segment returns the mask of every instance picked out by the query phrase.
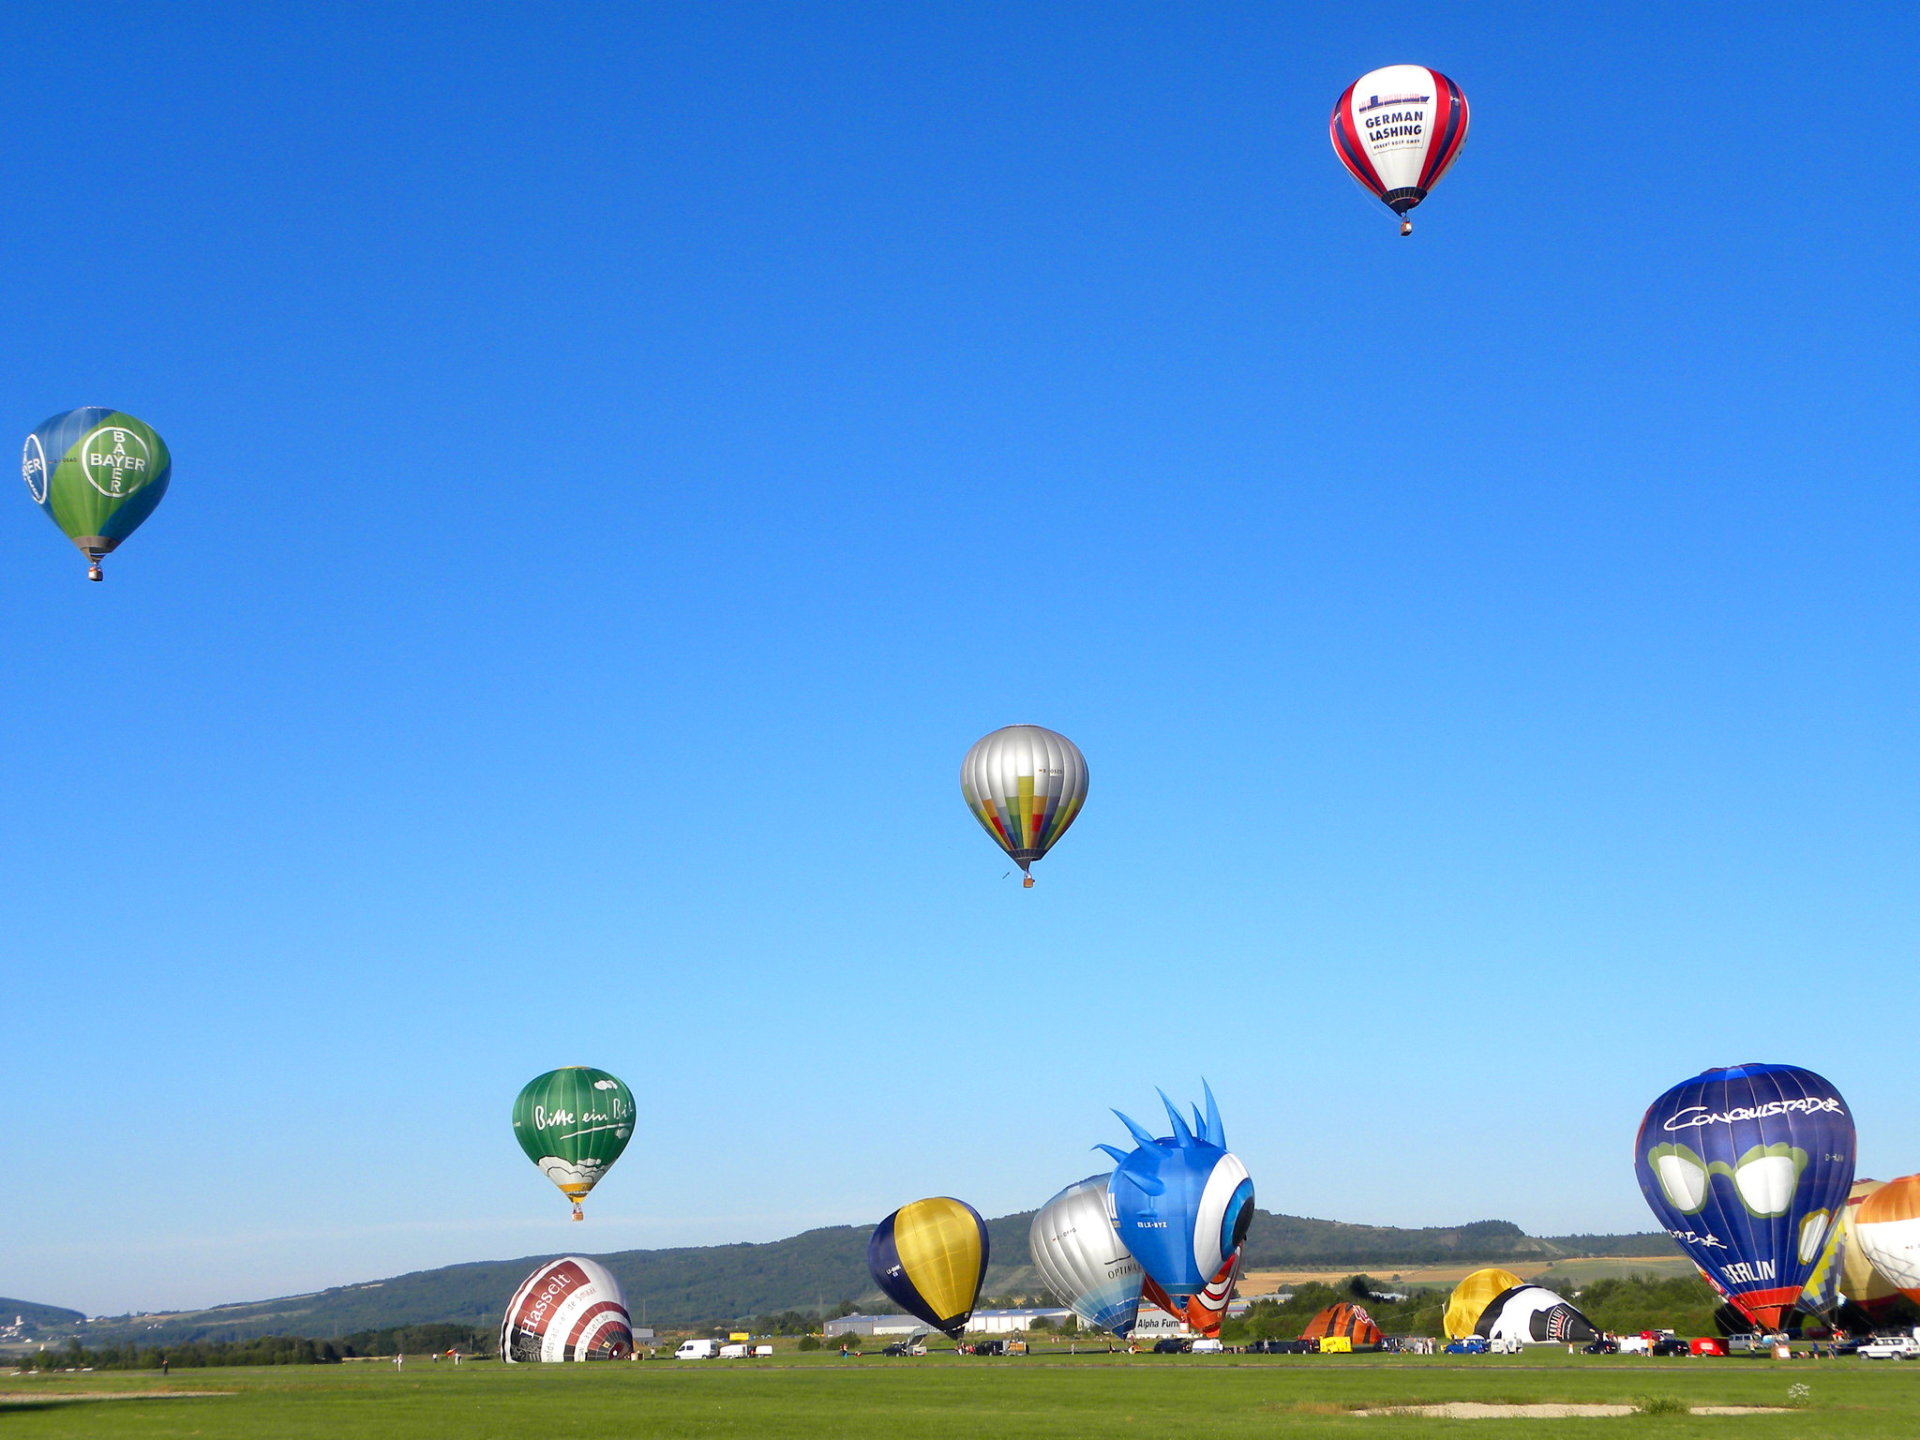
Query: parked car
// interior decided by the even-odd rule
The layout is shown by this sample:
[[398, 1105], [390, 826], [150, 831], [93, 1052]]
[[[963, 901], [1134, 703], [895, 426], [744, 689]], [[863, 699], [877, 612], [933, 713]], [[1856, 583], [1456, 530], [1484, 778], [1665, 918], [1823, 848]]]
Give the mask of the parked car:
[[1676, 1337], [1665, 1337], [1654, 1341], [1651, 1345], [1649, 1353], [1654, 1357], [1673, 1356], [1689, 1356], [1692, 1352], [1690, 1341]]
[[1875, 1335], [1859, 1344], [1855, 1353], [1864, 1359], [1884, 1359], [1907, 1360], [1920, 1356], [1920, 1343], [1911, 1335], [1884, 1336]]
[[1475, 1335], [1452, 1341], [1444, 1349], [1445, 1354], [1486, 1354], [1490, 1350], [1486, 1338]]
[[1192, 1341], [1188, 1353], [1199, 1354], [1218, 1354], [1223, 1353], [1225, 1348], [1223, 1342], [1216, 1338], [1199, 1338]]
[[1618, 1341], [1602, 1339], [1590, 1342], [1583, 1347], [1583, 1353], [1591, 1355], [1611, 1355], [1620, 1353], [1620, 1345]]
[[1186, 1352], [1190, 1342], [1176, 1337], [1165, 1337], [1155, 1342], [1152, 1348], [1152, 1353], [1161, 1354], [1177, 1354]]
[[916, 1339], [889, 1343], [880, 1353], [885, 1357], [923, 1356], [927, 1353], [925, 1345]]
[[1271, 1354], [1318, 1354], [1318, 1340], [1276, 1339], [1254, 1340], [1246, 1348], [1248, 1353]]

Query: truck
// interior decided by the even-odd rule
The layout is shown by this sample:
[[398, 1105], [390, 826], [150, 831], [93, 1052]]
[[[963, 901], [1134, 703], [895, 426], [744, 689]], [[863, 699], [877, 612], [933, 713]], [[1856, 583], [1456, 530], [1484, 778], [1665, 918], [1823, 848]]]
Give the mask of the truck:
[[1920, 1341], [1910, 1334], [1902, 1335], [1876, 1335], [1861, 1343], [1856, 1353], [1863, 1359], [1883, 1359], [1906, 1360], [1920, 1357]]
[[721, 1350], [721, 1342], [713, 1339], [693, 1339], [682, 1342], [674, 1354], [674, 1360], [717, 1358]]

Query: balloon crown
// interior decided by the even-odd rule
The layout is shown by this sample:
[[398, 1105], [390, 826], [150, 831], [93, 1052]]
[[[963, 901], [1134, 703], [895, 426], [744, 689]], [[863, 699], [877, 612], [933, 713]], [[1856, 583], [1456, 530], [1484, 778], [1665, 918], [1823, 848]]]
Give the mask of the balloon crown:
[[1153, 1177], [1173, 1153], [1210, 1147], [1224, 1151], [1227, 1145], [1216, 1099], [1204, 1079], [1205, 1111], [1195, 1105], [1191, 1126], [1162, 1090], [1157, 1089], [1175, 1133], [1168, 1137], [1157, 1137], [1123, 1112], [1113, 1111], [1139, 1144], [1131, 1153], [1106, 1144], [1096, 1145], [1127, 1170], [1136, 1182]]

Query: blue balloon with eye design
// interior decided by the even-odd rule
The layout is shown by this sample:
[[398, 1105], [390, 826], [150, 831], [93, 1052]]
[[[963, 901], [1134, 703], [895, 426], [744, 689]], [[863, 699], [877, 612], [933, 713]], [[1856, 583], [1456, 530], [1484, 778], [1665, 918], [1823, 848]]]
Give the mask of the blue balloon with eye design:
[[1174, 1134], [1158, 1138], [1121, 1112], [1115, 1111], [1138, 1143], [1131, 1152], [1106, 1145], [1097, 1146], [1119, 1162], [1108, 1184], [1108, 1214], [1123, 1244], [1170, 1297], [1182, 1298], [1201, 1293], [1239, 1249], [1252, 1218], [1255, 1192], [1247, 1169], [1237, 1156], [1228, 1151], [1215, 1098], [1205, 1083], [1205, 1114], [1195, 1107], [1191, 1126], [1161, 1092]]
[[1831, 1082], [1809, 1070], [1781, 1064], [1750, 1064], [1706, 1071], [1671, 1088], [1648, 1108], [1635, 1143], [1635, 1169], [1643, 1194], [1664, 1228], [1729, 1301], [1762, 1329], [1780, 1329], [1822, 1255], [1827, 1238], [1848, 1197], [1855, 1166], [1855, 1129], [1849, 1110]]

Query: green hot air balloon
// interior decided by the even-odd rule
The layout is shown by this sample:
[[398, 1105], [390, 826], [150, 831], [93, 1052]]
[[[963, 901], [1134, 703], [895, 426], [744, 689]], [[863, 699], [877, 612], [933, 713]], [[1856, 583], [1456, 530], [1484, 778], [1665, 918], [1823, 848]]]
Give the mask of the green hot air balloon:
[[170, 454], [163, 440], [149, 425], [127, 414], [103, 407], [82, 407], [48, 419], [28, 435], [23, 448], [22, 470], [33, 499], [89, 559], [89, 580], [103, 580], [100, 561], [137, 528], [158, 505], [170, 480]]
[[623, 1152], [631, 1136], [636, 1112], [634, 1098], [623, 1082], [606, 1072], [588, 1067], [566, 1067], [543, 1074], [525, 1085], [512, 1109], [515, 1134], [527, 1155], [573, 1203], [573, 1220], [583, 1219], [581, 1202]]

